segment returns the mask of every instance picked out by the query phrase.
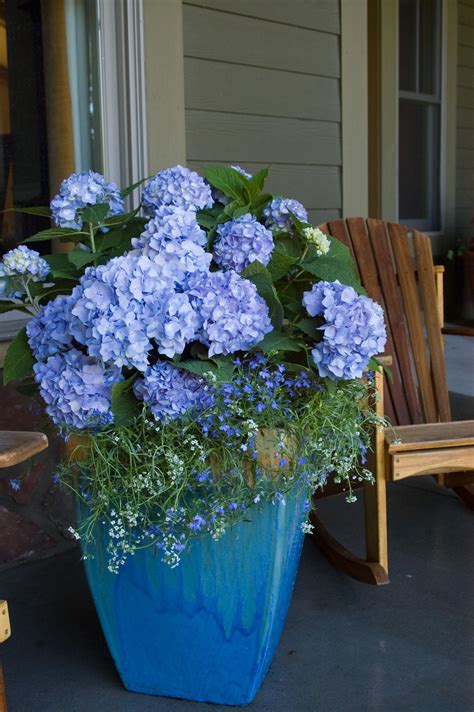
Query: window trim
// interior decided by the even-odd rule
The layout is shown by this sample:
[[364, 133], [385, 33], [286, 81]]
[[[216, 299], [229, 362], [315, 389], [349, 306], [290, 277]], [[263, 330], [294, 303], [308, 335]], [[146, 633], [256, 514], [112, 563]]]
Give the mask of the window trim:
[[113, 180], [122, 188], [138, 181], [147, 176], [148, 168], [144, 25], [144, 15], [143, 0], [129, 0], [125, 3], [115, 3], [108, 0], [96, 0], [98, 22], [97, 27], [99, 94], [103, 163], [103, 172], [109, 180]]
[[[400, 218], [398, 204], [398, 222], [402, 221], [412, 227], [429, 234], [442, 234], [444, 226], [443, 205], [444, 201], [443, 192], [442, 160], [443, 144], [443, 118], [442, 114], [443, 100], [443, 89], [442, 74], [444, 46], [444, 17], [442, 0], [437, 0], [437, 25], [436, 30], [435, 83], [435, 90], [433, 94], [424, 93], [419, 90], [420, 81], [420, 44], [419, 40], [420, 18], [420, 0], [410, 0], [416, 3], [416, 41], [415, 64], [415, 90], [403, 90], [398, 87], [397, 107], [397, 120], [398, 136], [400, 129], [400, 102], [402, 101], [420, 106], [439, 107], [439, 127], [435, 127], [439, 143], [439, 156], [435, 157], [432, 151], [428, 154], [425, 166], [427, 177], [426, 185], [427, 197], [427, 216], [423, 218], [417, 217]], [[433, 172], [432, 167], [435, 162], [438, 163], [439, 182], [437, 186], [439, 193], [439, 216], [434, 203], [432, 191], [436, 184], [434, 180], [429, 181], [429, 177]], [[429, 123], [428, 131], [433, 134], [435, 130], [433, 112], [429, 111], [426, 118]], [[430, 226], [434, 223], [439, 221], [439, 230], [431, 230]], [[429, 144], [433, 148], [435, 136], [431, 134]], [[400, 54], [398, 50], [397, 55], [397, 69], [399, 69]], [[398, 203], [400, 200], [400, 187], [398, 183], [397, 187]], [[400, 32], [398, 28], [397, 37], [400, 42]], [[398, 13], [400, 8], [400, 0], [398, 1]], [[397, 153], [400, 154], [400, 146]]]
[[[376, 188], [372, 187], [370, 198], [370, 215], [394, 222], [398, 222], [398, 86], [398, 0], [369, 0], [371, 31], [369, 43], [371, 53], [378, 58], [379, 67], [373, 67], [369, 63], [369, 72], [378, 71], [377, 90], [369, 98], [370, 111], [375, 112], [377, 125], [369, 137], [370, 158], [368, 170], [378, 172], [379, 177]], [[440, 213], [441, 231], [428, 233], [432, 239], [434, 253], [445, 251], [446, 247], [445, 237], [454, 235], [455, 214], [456, 102], [457, 50], [457, 3], [450, 0], [442, 0], [441, 133], [442, 137], [440, 163], [441, 198]]]

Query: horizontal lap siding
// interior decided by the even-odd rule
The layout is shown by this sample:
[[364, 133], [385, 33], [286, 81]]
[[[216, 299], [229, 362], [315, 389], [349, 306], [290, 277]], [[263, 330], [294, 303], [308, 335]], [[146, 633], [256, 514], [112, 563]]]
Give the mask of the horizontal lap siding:
[[474, 216], [474, 0], [464, 0], [458, 4], [458, 67], [457, 106], [456, 201], [456, 232], [459, 237], [468, 237], [472, 232], [470, 221]]
[[341, 124], [339, 22], [339, 0], [298, 0], [290, 5], [286, 0], [183, 0], [184, 56], [187, 162], [190, 167], [198, 169], [207, 164], [239, 164], [254, 173], [268, 164], [271, 168], [268, 188], [275, 193], [298, 198], [305, 204], [315, 224], [341, 215]]

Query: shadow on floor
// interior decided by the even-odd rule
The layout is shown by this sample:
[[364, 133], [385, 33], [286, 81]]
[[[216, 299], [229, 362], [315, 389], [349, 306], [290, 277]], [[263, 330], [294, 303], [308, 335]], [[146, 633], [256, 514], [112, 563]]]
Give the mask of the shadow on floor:
[[[305, 546], [290, 611], [279, 649], [265, 682], [250, 710], [257, 712], [474, 712], [474, 515], [455, 497], [426, 478], [389, 486], [391, 584], [378, 589], [357, 583], [334, 570], [308, 540]], [[45, 561], [28, 564], [3, 574], [0, 581], [0, 596], [9, 600], [14, 636], [0, 649], [6, 678], [10, 712], [196, 712], [233, 709], [222, 707], [129, 693], [122, 688], [100, 630], [77, 552], [70, 552]], [[338, 520], [336, 535], [348, 545], [361, 548], [361, 504], [347, 505], [341, 497], [332, 497], [320, 502], [320, 515], [326, 524]]]

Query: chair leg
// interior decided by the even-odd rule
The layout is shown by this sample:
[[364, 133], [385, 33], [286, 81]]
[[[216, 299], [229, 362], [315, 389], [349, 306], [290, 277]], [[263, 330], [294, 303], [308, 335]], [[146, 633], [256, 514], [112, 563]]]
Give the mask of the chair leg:
[[1, 663], [0, 664], [0, 712], [7, 712], [7, 704], [5, 686], [3, 671]]
[[336, 568], [355, 579], [363, 583], [374, 585], [381, 585], [389, 583], [387, 572], [378, 562], [365, 560], [354, 555], [334, 538], [327, 530], [319, 520], [314, 511], [309, 516], [314, 527], [312, 538], [313, 542], [333, 565]]
[[386, 504], [386, 489], [385, 468], [377, 462], [375, 480], [373, 484], [366, 482], [364, 484], [364, 501], [366, 548], [367, 558], [368, 562], [377, 562], [388, 573], [387, 511]]

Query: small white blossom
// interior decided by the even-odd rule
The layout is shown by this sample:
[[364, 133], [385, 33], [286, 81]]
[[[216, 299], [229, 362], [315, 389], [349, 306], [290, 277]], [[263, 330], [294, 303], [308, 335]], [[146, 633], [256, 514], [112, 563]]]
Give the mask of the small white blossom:
[[327, 254], [329, 251], [331, 243], [327, 236], [318, 228], [308, 227], [303, 230], [303, 233], [308, 243], [312, 244], [316, 249], [317, 255], [320, 256]]

